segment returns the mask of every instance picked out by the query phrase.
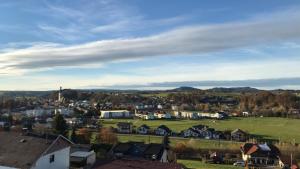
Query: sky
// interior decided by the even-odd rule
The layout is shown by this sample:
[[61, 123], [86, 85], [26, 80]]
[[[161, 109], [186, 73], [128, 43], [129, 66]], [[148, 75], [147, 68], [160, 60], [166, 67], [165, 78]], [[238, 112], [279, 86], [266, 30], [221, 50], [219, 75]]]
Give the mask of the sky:
[[0, 90], [49, 90], [58, 89], [60, 85], [64, 88], [86, 89], [93, 88], [135, 89], [147, 89], [172, 88], [182, 86], [192, 86], [202, 88], [247, 86], [268, 89], [300, 89], [300, 0], [230, 0], [226, 1], [214, 0], [150, 0], [63, 0], [18, 0], [14, 1], [0, 0]]

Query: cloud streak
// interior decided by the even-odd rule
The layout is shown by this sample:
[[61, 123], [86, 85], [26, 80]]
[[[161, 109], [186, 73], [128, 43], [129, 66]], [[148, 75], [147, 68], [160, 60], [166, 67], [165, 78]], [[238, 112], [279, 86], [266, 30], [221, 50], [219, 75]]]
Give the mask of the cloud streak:
[[27, 48], [11, 50], [8, 52], [0, 53], [0, 74], [9, 74], [15, 72], [54, 68], [57, 67], [78, 67], [96, 63], [101, 64], [131, 59], [148, 58], [160, 56], [170, 56], [203, 54], [212, 52], [216, 52], [228, 49], [239, 48], [260, 44], [267, 44], [271, 43], [292, 41], [300, 38], [300, 14], [299, 10], [291, 10], [282, 13], [278, 13], [266, 16], [261, 19], [257, 18], [242, 22], [237, 22], [209, 25], [197, 25], [178, 28], [156, 35], [145, 37], [141, 37], [126, 39], [116, 39], [91, 42], [83, 44], [67, 46], [58, 45], [56, 46], [43, 46], [35, 45]]

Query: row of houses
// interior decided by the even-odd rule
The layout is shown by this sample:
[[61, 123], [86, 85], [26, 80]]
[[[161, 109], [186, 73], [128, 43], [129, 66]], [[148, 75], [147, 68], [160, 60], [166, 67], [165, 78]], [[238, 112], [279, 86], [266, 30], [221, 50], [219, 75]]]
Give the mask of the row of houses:
[[246, 132], [240, 129], [232, 130], [234, 131], [228, 132], [218, 131], [205, 125], [196, 125], [189, 128], [180, 132], [181, 133], [176, 133], [174, 132], [165, 125], [161, 125], [157, 127], [157, 128], [153, 130], [148, 126], [144, 124], [138, 127], [137, 127], [135, 131], [133, 131], [133, 127], [132, 123], [123, 122], [119, 122], [118, 124], [117, 122], [117, 132], [120, 133], [128, 134], [133, 133], [145, 135], [148, 134], [152, 134], [160, 136], [166, 136], [164, 135], [183, 137], [187, 138], [188, 137], [198, 138], [211, 139], [221, 139], [232, 140], [242, 142], [244, 142], [249, 139], [249, 134]]
[[223, 112], [211, 113], [195, 112], [191, 111], [175, 111], [172, 113], [160, 110], [156, 111], [143, 111], [135, 109], [135, 112], [133, 113], [127, 110], [104, 110], [100, 111], [100, 118], [106, 119], [119, 118], [130, 118], [137, 117], [145, 120], [164, 119], [180, 118], [191, 119], [200, 119], [204, 118], [219, 119], [223, 119], [228, 117], [228, 115], [227, 114]]
[[228, 117], [228, 114], [224, 112], [211, 113], [207, 113], [194, 111], [174, 111], [174, 116], [177, 118], [194, 119], [201, 119], [205, 118], [218, 119], [223, 119]]

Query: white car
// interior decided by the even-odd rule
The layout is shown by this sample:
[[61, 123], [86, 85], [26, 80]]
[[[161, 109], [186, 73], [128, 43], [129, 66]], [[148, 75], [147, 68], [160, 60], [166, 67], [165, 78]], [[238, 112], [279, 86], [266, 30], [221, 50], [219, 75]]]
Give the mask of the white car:
[[245, 162], [243, 161], [238, 161], [233, 164], [235, 166], [244, 167], [245, 166]]

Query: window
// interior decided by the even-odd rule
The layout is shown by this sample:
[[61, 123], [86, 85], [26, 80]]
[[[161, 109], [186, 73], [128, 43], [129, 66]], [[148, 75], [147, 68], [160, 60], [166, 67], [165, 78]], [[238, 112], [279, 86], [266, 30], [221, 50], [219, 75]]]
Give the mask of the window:
[[53, 154], [51, 155], [50, 156], [50, 163], [54, 162], [55, 160], [55, 155]]

